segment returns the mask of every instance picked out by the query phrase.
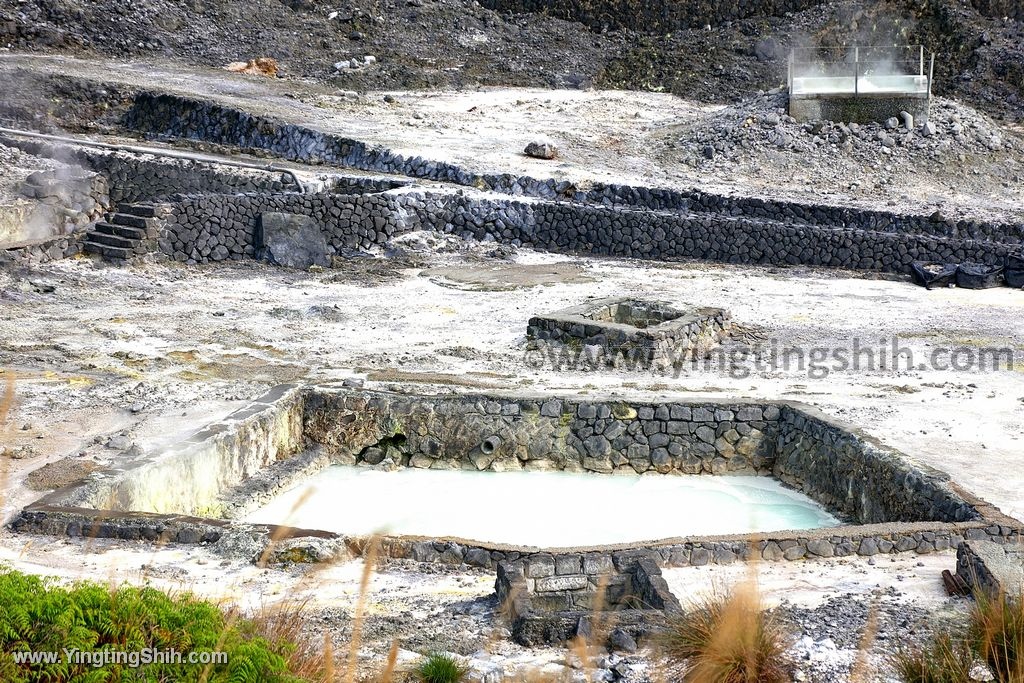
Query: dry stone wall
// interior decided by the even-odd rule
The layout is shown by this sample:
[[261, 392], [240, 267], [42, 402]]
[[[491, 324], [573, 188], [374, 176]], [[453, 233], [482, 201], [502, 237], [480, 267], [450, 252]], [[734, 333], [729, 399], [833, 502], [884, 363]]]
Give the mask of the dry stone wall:
[[82, 252], [83, 248], [84, 233], [78, 233], [47, 238], [13, 243], [0, 247], [0, 264], [9, 263], [20, 265], [34, 265], [70, 257]]
[[362, 195], [309, 194], [209, 195], [186, 198], [175, 203], [160, 250], [178, 260], [194, 263], [255, 255], [254, 237], [257, 218], [264, 211], [310, 215], [325, 233], [331, 253], [383, 244], [395, 233], [419, 229], [447, 232], [478, 240], [490, 240], [559, 253], [575, 253], [663, 260], [697, 259], [722, 262], [775, 265], [808, 265], [907, 273], [913, 261], [972, 262], [1000, 264], [1018, 248], [1007, 244], [920, 235], [822, 227], [708, 213], [639, 210], [631, 208], [501, 197], [480, 193], [399, 190], [394, 192]]
[[[271, 536], [291, 539], [285, 561], [337, 552], [365, 553], [366, 540], [319, 531], [246, 524], [208, 517], [213, 514], [235, 517], [300, 477], [332, 462], [389, 468], [400, 466], [563, 469], [600, 472], [621, 466], [627, 471], [666, 471], [654, 454], [664, 448], [677, 468], [672, 443], [685, 450], [699, 443], [715, 448], [710, 468], [731, 463], [720, 450], [736, 449], [730, 430], [749, 438], [757, 428], [763, 433], [756, 452], [762, 466], [836, 511], [849, 515], [854, 525], [811, 530], [672, 539], [624, 546], [566, 549], [551, 551], [446, 538], [384, 537], [382, 555], [419, 561], [492, 568], [503, 562], [514, 563], [539, 578], [594, 574], [588, 567], [613, 567], [619, 572], [645, 557], [667, 566], [724, 564], [756, 558], [772, 561], [944, 550], [968, 540], [987, 540], [1011, 546], [1021, 541], [1020, 525], [989, 505], [960, 492], [940, 473], [917, 467], [898, 452], [886, 449], [815, 413], [812, 408], [786, 403], [705, 404], [698, 402], [653, 404], [610, 400], [570, 401], [555, 398], [476, 395], [413, 396], [351, 388], [296, 388], [283, 386], [158, 456], [149, 455], [67, 489], [51, 493], [26, 508], [11, 525], [18, 531], [61, 535], [208, 543], [224, 555], [256, 557]], [[884, 514], [900, 520], [861, 525], [855, 515]], [[876, 472], [879, 478], [866, 487], [857, 483]], [[844, 488], [860, 507], [845, 504]], [[544, 582], [542, 587], [556, 589], [558, 582]], [[615, 440], [629, 434], [631, 444]]]
[[114, 203], [129, 203], [165, 199], [172, 196], [199, 193], [281, 192], [298, 189], [291, 177], [278, 171], [264, 171], [221, 166], [205, 162], [78, 147], [56, 143], [4, 138], [4, 144], [15, 145], [30, 153], [82, 166], [102, 175], [107, 179], [110, 200]]
[[771, 471], [780, 410], [777, 406], [742, 403], [706, 404], [629, 404], [621, 402], [582, 402], [563, 399], [512, 399], [493, 397], [439, 397], [432, 400], [384, 393], [317, 392], [307, 398], [306, 437], [328, 448], [339, 461], [377, 466], [458, 469], [469, 466], [482, 471], [553, 470], [606, 473], [617, 471], [632, 474], [647, 472], [697, 474], [756, 473], [767, 474]]
[[[734, 218], [759, 223], [765, 221], [789, 227], [809, 227], [926, 236], [949, 240], [991, 242], [1019, 247], [1024, 237], [1024, 225], [1017, 223], [1002, 224], [973, 220], [954, 220], [935, 214], [929, 216], [780, 201], [757, 197], [733, 198], [695, 190], [686, 191], [596, 183], [583, 191], [571, 182], [494, 173], [473, 173], [454, 164], [406, 156], [386, 150], [371, 148], [363, 142], [251, 114], [203, 100], [142, 92], [122, 122], [130, 128], [150, 134], [196, 139], [268, 151], [281, 157], [309, 163], [328, 163], [371, 171], [452, 183], [503, 194], [605, 206], [625, 205], [644, 211], [681, 211], [719, 219]], [[850, 268], [871, 268], [849, 259], [842, 259]]]
[[640, 210], [632, 208], [529, 200], [495, 200], [466, 195], [447, 195], [440, 202], [418, 201], [410, 196], [405, 201], [423, 226], [477, 239], [490, 239], [550, 251], [664, 260], [693, 259], [743, 264], [804, 265], [909, 273], [911, 263], [917, 260], [959, 263], [969, 261], [1000, 265], [1020, 245], [848, 228], [825, 227], [723, 214]]
[[957, 522], [970, 521], [979, 518], [976, 509], [950, 488], [948, 475], [923, 466], [912, 465], [900, 454], [883, 446], [852, 427], [839, 425], [824, 418], [808, 408], [796, 409], [784, 407], [780, 419], [780, 436], [775, 454], [773, 475], [802, 490], [827, 507], [860, 524], [901, 521], [942, 520]]
[[302, 194], [261, 194], [209, 195], [184, 198], [171, 204], [157, 244], [161, 252], [175, 260], [192, 264], [257, 256], [257, 232], [260, 216], [265, 213], [295, 214], [312, 218], [326, 237], [328, 256], [384, 244], [395, 234], [406, 228], [396, 199], [386, 194], [342, 195], [327, 193]]

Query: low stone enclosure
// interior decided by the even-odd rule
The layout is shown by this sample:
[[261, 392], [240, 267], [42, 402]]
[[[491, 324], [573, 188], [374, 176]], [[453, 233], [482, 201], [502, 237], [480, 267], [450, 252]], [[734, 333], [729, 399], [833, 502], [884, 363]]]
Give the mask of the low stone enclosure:
[[[30, 532], [231, 545], [240, 535], [265, 544], [275, 528], [232, 521], [329, 463], [390, 469], [398, 467], [489, 470], [555, 470], [593, 475], [617, 472], [655, 476], [676, 473], [770, 475], [803, 492], [848, 524], [837, 528], [732, 536], [661, 539], [632, 546], [562, 549], [502, 546], [464, 539], [389, 537], [382, 542], [385, 555], [493, 568], [501, 561], [519, 562], [534, 556], [608, 557], [613, 561], [641, 552], [666, 565], [726, 563], [756, 556], [767, 561], [913, 551], [922, 553], [949, 548], [968, 538], [1003, 542], [1020, 536], [1018, 523], [960, 489], [946, 474], [912, 463], [904, 454], [883, 446], [855, 428], [832, 421], [809, 406], [787, 402], [651, 403], [524, 396], [467, 394], [414, 395], [337, 386], [282, 386], [222, 421], [209, 425], [184, 442], [158, 452], [137, 456], [32, 503], [13, 524], [17, 529]], [[335, 540], [338, 548], [359, 553], [366, 540], [319, 532], [289, 529], [284, 536]]]
[[1001, 596], [1008, 596], [1020, 599], [1024, 596], [1024, 545], [1017, 543], [1001, 545], [987, 541], [978, 540], [961, 543], [957, 549], [956, 576], [975, 593], [980, 592], [992, 597]]
[[549, 548], [492, 543], [476, 539], [390, 535], [376, 539], [381, 556], [498, 570], [497, 591], [510, 615], [515, 637], [521, 643], [559, 642], [587, 628], [587, 612], [597, 603], [616, 612], [616, 625], [637, 638], [677, 607], [657, 567], [732, 563], [749, 560], [778, 561], [909, 552], [930, 553], [978, 539], [1009, 547], [1022, 542], [1021, 525], [960, 488], [946, 474], [916, 464], [853, 427], [833, 421], [809, 406], [790, 402], [754, 401], [649, 403], [613, 399], [576, 400], [539, 395], [457, 393], [419, 394], [363, 388], [358, 381], [339, 385], [280, 386], [230, 416], [161, 451], [133, 456], [29, 504], [11, 524], [18, 532], [206, 545], [218, 554], [274, 563], [317, 562], [363, 554], [372, 541], [366, 537], [238, 521], [330, 464], [391, 471], [402, 468], [572, 472], [581, 476], [690, 474], [771, 476], [804, 493], [844, 522], [842, 526], [807, 530], [667, 538], [604, 546]]
[[[109, 175], [111, 198], [164, 203], [168, 218], [156, 247], [159, 254], [189, 263], [253, 257], [258, 253], [257, 228], [263, 211], [309, 216], [324, 235], [329, 256], [381, 244], [394, 234], [410, 230], [434, 230], [554, 252], [667, 260], [692, 259], [744, 264], [803, 265], [908, 273], [914, 261], [1000, 265], [1024, 243], [1024, 226], [840, 207], [722, 196], [694, 190], [684, 191], [594, 183], [581, 188], [568, 181], [471, 172], [457, 166], [370, 148], [361, 142], [233, 109], [216, 103], [172, 95], [138, 92], [122, 123], [126, 129], [149, 136], [191, 139], [249, 149], [306, 164], [328, 164], [393, 175], [389, 178], [342, 178], [339, 186], [300, 195], [280, 173], [255, 182], [250, 176], [177, 161], [179, 177], [140, 173], [135, 176], [153, 179], [140, 183], [117, 169], [129, 161], [89, 152], [91, 168]], [[429, 182], [423, 187], [410, 187], [411, 177]], [[192, 172], [203, 177], [202, 183], [185, 178]], [[168, 195], [174, 183], [180, 184], [179, 193]]]
[[595, 300], [548, 314], [535, 316], [528, 321], [527, 336], [530, 340], [560, 344], [572, 347], [596, 346], [604, 363], [610, 365], [633, 367], [672, 367], [703, 357], [729, 335], [731, 321], [729, 312], [719, 308], [695, 307], [680, 310], [665, 302], [640, 300], [621, 297]]
[[671, 592], [656, 561], [648, 556], [632, 556], [614, 561], [608, 556], [535, 556], [523, 563], [499, 562], [495, 587], [496, 596], [510, 624], [513, 638], [522, 645], [561, 644], [581, 635], [593, 636], [595, 613], [614, 611], [614, 618], [609, 618], [610, 625], [626, 633], [636, 641], [641, 640], [664, 622], [665, 617], [682, 611], [679, 601]]

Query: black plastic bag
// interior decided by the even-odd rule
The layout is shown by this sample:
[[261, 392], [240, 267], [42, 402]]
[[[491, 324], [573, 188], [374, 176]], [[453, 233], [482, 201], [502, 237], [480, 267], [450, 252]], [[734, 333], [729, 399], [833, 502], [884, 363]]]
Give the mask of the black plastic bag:
[[1007, 285], [1016, 288], [1024, 288], [1024, 252], [1017, 254], [1012, 254], [1007, 256], [1004, 274]]
[[958, 287], [970, 289], [982, 289], [1001, 286], [1003, 277], [1003, 266], [977, 263], [965, 263], [960, 265], [957, 271], [956, 283]]
[[948, 264], [916, 261], [911, 264], [912, 276], [915, 283], [930, 289], [934, 287], [947, 287], [955, 283], [958, 269], [957, 264]]

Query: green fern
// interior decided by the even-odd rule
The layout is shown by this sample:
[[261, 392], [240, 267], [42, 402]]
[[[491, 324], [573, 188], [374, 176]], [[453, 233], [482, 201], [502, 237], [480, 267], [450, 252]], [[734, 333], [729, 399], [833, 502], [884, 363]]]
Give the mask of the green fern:
[[[304, 679], [289, 672], [288, 657], [297, 647], [292, 642], [272, 642], [254, 635], [255, 629], [245, 620], [228, 620], [217, 606], [188, 594], [171, 596], [151, 587], [140, 588], [124, 586], [113, 590], [95, 583], [83, 582], [65, 588], [43, 579], [0, 567], [0, 646], [0, 681], [7, 683], [124, 683], [177, 681], [198, 683], [205, 673], [207, 683], [301, 683]], [[95, 667], [89, 663], [15, 664], [14, 653], [34, 651], [62, 652], [72, 648], [83, 652], [106, 651], [139, 651], [149, 648], [160, 651], [175, 650], [187, 658], [189, 652], [210, 652], [218, 650], [227, 654], [227, 662], [210, 666], [157, 662], [134, 668], [119, 663]]]

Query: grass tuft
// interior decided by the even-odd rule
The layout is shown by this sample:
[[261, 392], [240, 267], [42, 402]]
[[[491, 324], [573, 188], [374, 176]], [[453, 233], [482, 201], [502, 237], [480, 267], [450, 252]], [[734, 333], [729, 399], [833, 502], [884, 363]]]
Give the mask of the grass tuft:
[[903, 683], [960, 683], [969, 679], [972, 663], [978, 660], [985, 662], [999, 683], [1024, 683], [1024, 601], [1003, 595], [994, 597], [977, 591], [966, 637], [958, 639], [946, 632], [936, 634], [925, 645], [914, 648], [901, 648], [890, 655], [889, 662]]
[[764, 611], [755, 581], [740, 583], [729, 593], [715, 593], [695, 603], [680, 616], [674, 619], [659, 640], [660, 649], [683, 673], [682, 680], [703, 683], [788, 683], [790, 663], [786, 654], [788, 637], [781, 623], [773, 616]]
[[968, 680], [974, 656], [966, 642], [954, 639], [948, 632], [935, 635], [925, 648], [900, 648], [889, 656], [889, 664], [903, 683], [962, 683]]
[[1004, 681], [1008, 683], [1024, 683], [1024, 599], [1011, 597], [1004, 595], [993, 597], [980, 592], [975, 595], [975, 602], [971, 615], [971, 637], [977, 653], [991, 668], [997, 681]]
[[460, 663], [454, 656], [443, 653], [430, 653], [425, 660], [417, 666], [414, 672], [416, 679], [422, 683], [458, 683], [464, 679], [470, 670]]

